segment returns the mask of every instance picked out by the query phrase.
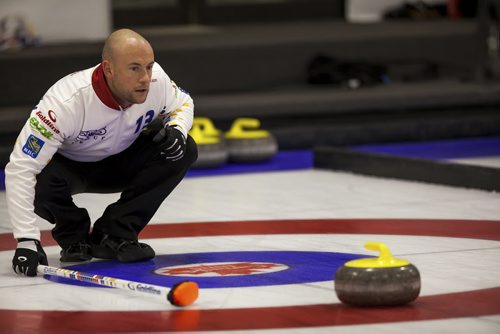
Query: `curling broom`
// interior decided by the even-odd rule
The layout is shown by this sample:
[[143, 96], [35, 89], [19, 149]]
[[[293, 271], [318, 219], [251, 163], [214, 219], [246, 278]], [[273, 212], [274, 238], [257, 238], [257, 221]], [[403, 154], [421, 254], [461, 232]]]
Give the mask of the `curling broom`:
[[126, 290], [145, 295], [159, 297], [167, 301], [176, 306], [188, 306], [192, 304], [197, 300], [199, 292], [198, 283], [191, 281], [183, 281], [176, 284], [170, 289], [162, 286], [148, 284], [105, 276], [66, 269], [42, 265], [38, 265], [37, 271], [41, 274], [63, 277], [68, 279], [90, 283], [97, 285]]

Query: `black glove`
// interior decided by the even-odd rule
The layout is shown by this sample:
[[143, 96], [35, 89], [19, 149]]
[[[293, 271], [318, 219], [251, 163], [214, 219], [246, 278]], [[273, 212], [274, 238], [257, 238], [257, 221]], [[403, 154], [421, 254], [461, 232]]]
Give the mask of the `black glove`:
[[157, 133], [153, 139], [153, 142], [158, 143], [161, 150], [160, 154], [160, 158], [163, 158], [167, 160], [175, 161], [180, 159], [184, 156], [186, 149], [186, 139], [181, 131], [175, 127], [171, 126], [166, 126]]
[[20, 238], [12, 261], [13, 268], [16, 273], [32, 277], [37, 275], [37, 270], [38, 264], [48, 265], [47, 257], [39, 241], [32, 239]]

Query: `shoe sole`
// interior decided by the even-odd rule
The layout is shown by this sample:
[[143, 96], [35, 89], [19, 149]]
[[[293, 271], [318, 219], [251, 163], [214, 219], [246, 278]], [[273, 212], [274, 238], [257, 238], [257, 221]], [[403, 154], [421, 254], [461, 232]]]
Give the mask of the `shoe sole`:
[[60, 258], [60, 262], [81, 262], [88, 261], [92, 259], [92, 256], [87, 256], [83, 257], [62, 257]]
[[154, 258], [155, 254], [154, 250], [150, 246], [145, 247], [143, 246], [143, 253], [132, 257], [124, 255], [125, 254], [115, 252], [107, 247], [92, 245], [92, 250], [91, 250], [93, 257], [102, 259], [106, 259], [117, 260], [124, 263], [131, 262], [135, 262], [148, 260]]
[[91, 245], [91, 252], [93, 256], [93, 257], [103, 259], [116, 259], [116, 253], [109, 249], [110, 248], [95, 245]]
[[142, 253], [143, 254], [139, 254], [136, 256], [132, 257], [128, 257], [124, 254], [118, 253], [117, 257], [118, 261], [123, 262], [132, 262], [145, 261], [154, 258], [155, 254], [154, 250], [148, 245], [142, 244], [140, 242]]

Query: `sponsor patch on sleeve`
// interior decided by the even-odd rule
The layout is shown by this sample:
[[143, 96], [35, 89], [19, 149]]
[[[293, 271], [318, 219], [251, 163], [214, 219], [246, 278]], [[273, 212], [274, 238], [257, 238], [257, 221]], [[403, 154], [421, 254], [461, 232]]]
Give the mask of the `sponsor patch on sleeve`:
[[190, 95], [189, 92], [188, 92], [182, 88], [178, 86], [177, 85], [172, 79], [171, 81], [172, 87], [173, 87], [175, 92], [175, 96], [176, 98], [178, 97], [178, 93], [179, 91], [187, 95]]
[[45, 142], [39, 138], [33, 135], [30, 135], [22, 149], [25, 154], [28, 155], [33, 158], [36, 158], [41, 150]]

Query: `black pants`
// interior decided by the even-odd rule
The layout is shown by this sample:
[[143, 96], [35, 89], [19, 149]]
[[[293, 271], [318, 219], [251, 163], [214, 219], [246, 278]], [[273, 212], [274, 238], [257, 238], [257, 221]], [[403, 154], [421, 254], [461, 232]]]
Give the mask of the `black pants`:
[[96, 162], [81, 162], [70, 160], [57, 153], [37, 177], [34, 206], [36, 214], [56, 225], [51, 233], [62, 249], [80, 241], [88, 240], [91, 223], [87, 209], [77, 207], [73, 201], [72, 195], [80, 193], [110, 193], [121, 192], [120, 200], [109, 205], [101, 217], [94, 223], [93, 231], [129, 239], [136, 239], [140, 231], [146, 226], [161, 204], [184, 177], [189, 168], [197, 160], [197, 146], [193, 139], [188, 135], [186, 153], [182, 159], [172, 162], [157, 158], [159, 151], [158, 145], [153, 142], [152, 135], [142, 135], [125, 151]]

